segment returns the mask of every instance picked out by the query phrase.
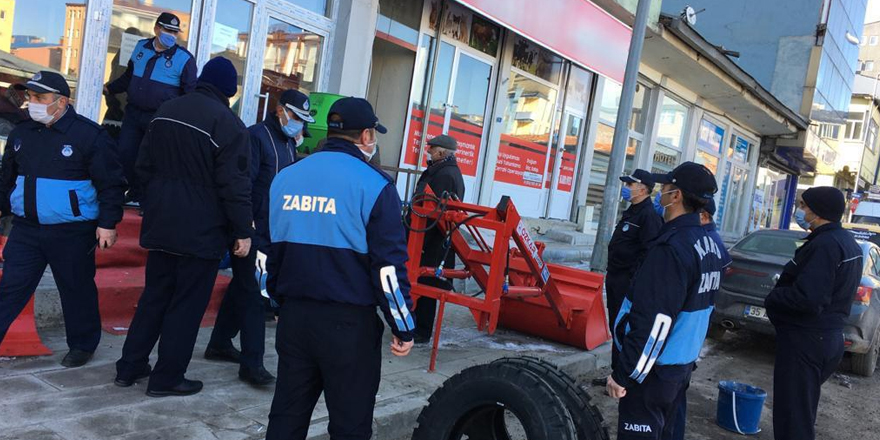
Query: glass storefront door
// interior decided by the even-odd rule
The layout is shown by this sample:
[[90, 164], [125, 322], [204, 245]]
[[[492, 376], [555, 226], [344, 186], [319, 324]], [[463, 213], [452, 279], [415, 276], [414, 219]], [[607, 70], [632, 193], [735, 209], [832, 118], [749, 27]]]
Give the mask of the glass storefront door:
[[[491, 62], [458, 46], [441, 41], [434, 80], [428, 119], [427, 140], [444, 133], [456, 138], [458, 145], [456, 155], [465, 183], [465, 201], [472, 202], [477, 200], [481, 153], [485, 135], [485, 119], [493, 67]], [[425, 87], [433, 59], [433, 38], [424, 35], [417, 62], [413, 101], [405, 151], [401, 161], [403, 167], [416, 168], [418, 161], [423, 169], [426, 165], [426, 157], [419, 149], [425, 114]], [[407, 192], [405, 179], [398, 179], [401, 194], [410, 194], [412, 188]], [[411, 179], [410, 184], [415, 185], [415, 179]]]
[[566, 113], [563, 119], [563, 127], [558, 138], [558, 142], [553, 145], [549, 168], [552, 172], [552, 179], [548, 180], [549, 195], [548, 218], [568, 219], [572, 203], [574, 179], [582, 141], [582, 136], [584, 125], [584, 120], [583, 116]]
[[[160, 2], [147, 3], [128, 0], [113, 0], [112, 14], [110, 20], [110, 33], [105, 61], [103, 82], [106, 83], [119, 77], [125, 72], [133, 50], [139, 40], [154, 37], [155, 21], [162, 12], [171, 12], [179, 18], [181, 31], [177, 34], [177, 43], [180, 47], [191, 50], [191, 34], [193, 30], [192, 16], [193, 0], [164, 0]], [[127, 98], [125, 92], [110, 96], [103, 95], [98, 122], [103, 124], [112, 135], [116, 135], [123, 119]]]
[[267, 114], [272, 114], [282, 93], [289, 89], [295, 89], [307, 94], [317, 91], [324, 40], [323, 36], [310, 32], [287, 22], [281, 17], [270, 16], [269, 19], [263, 61], [260, 90], [261, 104], [258, 108], [257, 121], [263, 121]]
[[230, 60], [237, 70], [238, 76], [238, 91], [230, 100], [230, 106], [235, 113], [241, 115], [242, 99], [242, 89], [247, 68], [249, 44], [251, 40], [254, 4], [247, 0], [217, 0], [217, 6], [214, 19], [209, 58], [222, 56]]

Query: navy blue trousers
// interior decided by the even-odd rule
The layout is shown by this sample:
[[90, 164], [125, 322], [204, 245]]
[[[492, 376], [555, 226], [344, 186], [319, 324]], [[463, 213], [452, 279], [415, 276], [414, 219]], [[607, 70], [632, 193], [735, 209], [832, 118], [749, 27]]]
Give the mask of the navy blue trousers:
[[202, 318], [209, 303], [217, 275], [219, 260], [174, 255], [159, 251], [149, 251], [146, 267], [146, 283], [122, 350], [122, 358], [116, 362], [118, 378], [133, 379], [149, 368], [149, 355], [158, 341], [158, 358], [149, 380], [148, 390], [165, 390], [175, 387], [182, 382], [190, 361]]
[[839, 365], [844, 353], [844, 340], [842, 331], [811, 331], [777, 328], [777, 344], [774, 371], [773, 420], [775, 440], [815, 440], [815, 423], [822, 384], [832, 375]]
[[212, 348], [222, 349], [232, 347], [232, 339], [240, 332], [241, 353], [240, 366], [253, 370], [263, 366], [263, 358], [265, 350], [265, 318], [263, 301], [255, 274], [257, 251], [253, 246], [249, 255], [243, 258], [231, 256], [231, 266], [233, 277], [224, 296], [208, 346]]
[[267, 440], [306, 440], [312, 412], [323, 391], [329, 413], [329, 435], [334, 440], [370, 440], [372, 433], [373, 412], [380, 379], [383, 324], [379, 319], [375, 307], [367, 307], [305, 301], [286, 300], [282, 305], [276, 332], [276, 348], [279, 356], [276, 389], [269, 416]]
[[686, 392], [689, 387], [693, 364], [669, 366], [655, 366], [641, 384], [628, 388], [626, 396], [620, 400], [618, 408], [619, 414], [617, 440], [645, 439], [670, 440], [683, 437], [685, 413], [678, 413], [686, 407]]
[[96, 240], [94, 223], [46, 226], [35, 226], [16, 221], [3, 252], [4, 262], [2, 279], [0, 279], [0, 342], [4, 338], [11, 324], [21, 312], [34, 293], [48, 264], [51, 269], [59, 292], [65, 324], [68, 348], [92, 352], [96, 349], [101, 337], [101, 326], [95, 277], [96, 271], [94, 249]]
[[129, 196], [138, 202], [140, 193], [139, 180], [135, 171], [135, 165], [140, 146], [154, 114], [155, 113], [142, 110], [132, 105], [126, 105], [125, 112], [117, 144], [119, 161], [123, 167], [125, 177], [129, 184]]

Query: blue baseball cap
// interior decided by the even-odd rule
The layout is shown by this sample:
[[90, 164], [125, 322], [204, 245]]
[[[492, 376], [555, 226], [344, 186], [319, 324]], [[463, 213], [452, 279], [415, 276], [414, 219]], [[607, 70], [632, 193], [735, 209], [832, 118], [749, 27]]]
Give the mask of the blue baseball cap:
[[[328, 112], [327, 121], [328, 128], [340, 130], [355, 130], [374, 129], [380, 133], [386, 133], [387, 129], [379, 123], [378, 117], [375, 114], [372, 105], [366, 100], [362, 98], [348, 97], [337, 100], [332, 106]], [[335, 121], [331, 121], [332, 115], [337, 115], [339, 120]]]
[[64, 77], [59, 73], [48, 71], [39, 71], [29, 80], [25, 83], [16, 85], [12, 87], [17, 90], [22, 90], [27, 89], [39, 93], [55, 93], [69, 98], [71, 92], [68, 84]]
[[653, 191], [655, 183], [653, 175], [649, 172], [645, 170], [641, 169], [636, 169], [631, 175], [623, 176], [619, 177], [620, 180], [627, 183], [639, 183], [643, 184], [647, 187], [649, 191]]
[[665, 184], [672, 184], [682, 191], [701, 199], [711, 199], [717, 191], [717, 185], [714, 174], [704, 166], [691, 161], [683, 163], [668, 173], [662, 174], [652, 174], [656, 183]]

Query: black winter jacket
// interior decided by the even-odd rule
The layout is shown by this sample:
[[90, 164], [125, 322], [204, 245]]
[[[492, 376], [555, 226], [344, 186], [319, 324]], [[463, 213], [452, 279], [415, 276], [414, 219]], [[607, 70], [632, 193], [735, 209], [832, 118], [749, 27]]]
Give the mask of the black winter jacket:
[[797, 250], [793, 259], [786, 264], [776, 285], [765, 300], [768, 316], [776, 328], [792, 328], [800, 330], [835, 331], [843, 329], [860, 282], [863, 265], [862, 252], [851, 233], [843, 228], [840, 223], [829, 223], [818, 228], [806, 238], [806, 243]]
[[[436, 196], [442, 197], [444, 193], [453, 194], [460, 199], [464, 199], [465, 189], [462, 174], [453, 155], [448, 158], [437, 162], [430, 163], [420, 177], [417, 183], [415, 194], [420, 194], [426, 192], [426, 187], [430, 187]], [[423, 266], [436, 267], [440, 265], [444, 253], [443, 244], [446, 238], [437, 227], [425, 233], [425, 240], [420, 264]], [[454, 252], [448, 251], [445, 267], [451, 267], [454, 263]]]
[[200, 82], [194, 92], [167, 102], [158, 109], [151, 123], [140, 149], [136, 166], [138, 174], [145, 189], [141, 204], [144, 211], [140, 245], [147, 249], [210, 259], [221, 259], [234, 239], [252, 238], [251, 183], [249, 172], [250, 153], [249, 136], [243, 122], [230, 110], [228, 99], [214, 86]]
[[269, 242], [269, 190], [274, 177], [283, 169], [297, 160], [295, 141], [284, 134], [277, 118], [273, 113], [264, 122], [258, 123], [248, 128], [251, 145], [251, 157], [250, 176], [253, 183], [251, 201], [252, 199], [254, 223], [256, 228], [253, 246], [267, 254]]

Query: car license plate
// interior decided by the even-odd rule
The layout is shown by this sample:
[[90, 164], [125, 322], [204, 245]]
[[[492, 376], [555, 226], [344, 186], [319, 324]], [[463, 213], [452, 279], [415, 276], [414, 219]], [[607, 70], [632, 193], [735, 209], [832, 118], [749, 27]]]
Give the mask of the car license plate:
[[760, 319], [765, 320], [769, 320], [766, 313], [766, 309], [762, 307], [754, 306], [746, 306], [743, 314], [747, 317]]

